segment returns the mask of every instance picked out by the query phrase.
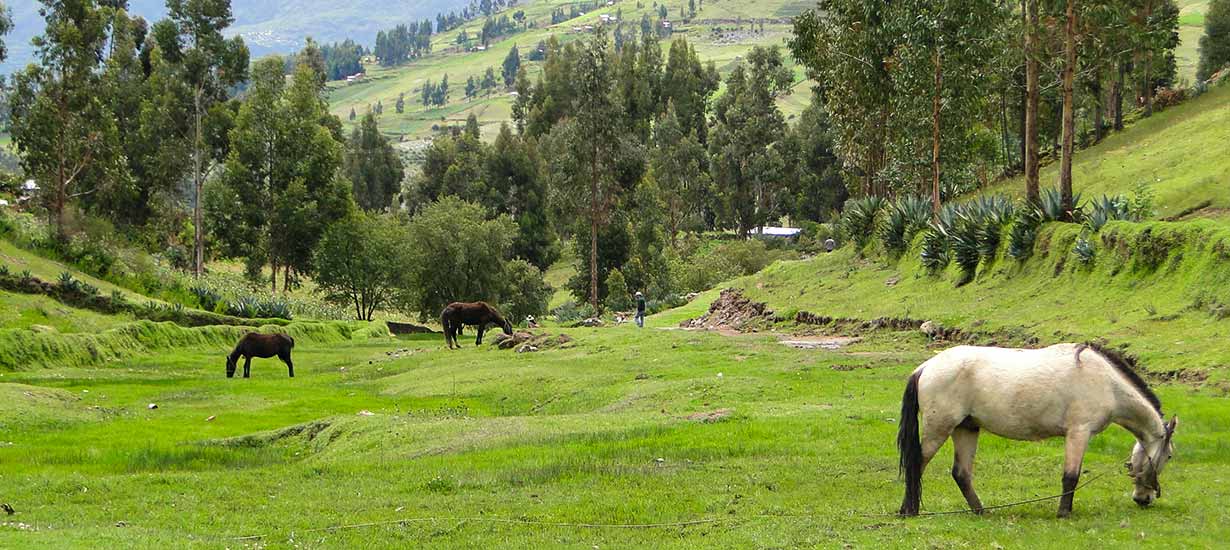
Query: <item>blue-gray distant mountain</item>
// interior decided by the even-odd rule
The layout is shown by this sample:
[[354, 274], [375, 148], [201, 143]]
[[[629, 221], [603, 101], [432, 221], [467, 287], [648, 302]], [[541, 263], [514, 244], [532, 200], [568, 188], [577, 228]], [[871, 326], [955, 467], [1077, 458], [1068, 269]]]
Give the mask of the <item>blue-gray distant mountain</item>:
[[[232, 0], [236, 21], [227, 34], [241, 34], [254, 55], [297, 50], [308, 35], [324, 43], [352, 38], [370, 47], [378, 30], [394, 27], [398, 24], [427, 19], [434, 21], [437, 13], [463, 9], [469, 2], [465, 0]], [[36, 0], [0, 0], [11, 10], [15, 27], [12, 33], [4, 38], [10, 49], [9, 59], [0, 67], [0, 73], [7, 74], [21, 68], [34, 57], [30, 39], [42, 32], [44, 22], [38, 13], [41, 3]], [[129, 12], [143, 17], [152, 22], [166, 15], [165, 0], [129, 0]]]

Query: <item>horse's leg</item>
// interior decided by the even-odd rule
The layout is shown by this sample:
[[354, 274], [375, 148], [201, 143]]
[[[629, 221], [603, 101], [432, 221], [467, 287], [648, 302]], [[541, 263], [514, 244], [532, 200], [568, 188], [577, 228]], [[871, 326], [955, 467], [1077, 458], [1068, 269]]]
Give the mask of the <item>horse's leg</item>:
[[983, 506], [973, 487], [973, 469], [979, 434], [978, 428], [957, 427], [952, 434], [952, 438], [954, 445], [954, 463], [952, 471], [952, 477], [962, 492], [970, 507], [975, 513], [982, 514]]
[[481, 346], [482, 340], [483, 335], [485, 330], [485, 325], [480, 325], [477, 330], [476, 346]]
[[250, 377], [250, 370], [251, 356], [247, 356], [245, 359], [244, 370], [244, 374], [243, 376], [245, 379]]
[[278, 357], [288, 366], [289, 377], [292, 378], [294, 377], [294, 373], [293, 364], [290, 353], [286, 352]]
[[1067, 433], [1065, 441], [1065, 458], [1063, 475], [1062, 479], [1063, 491], [1057, 515], [1061, 518], [1067, 517], [1071, 514], [1074, 494], [1076, 488], [1078, 484], [1083, 460], [1091, 435], [1087, 430], [1072, 430]]

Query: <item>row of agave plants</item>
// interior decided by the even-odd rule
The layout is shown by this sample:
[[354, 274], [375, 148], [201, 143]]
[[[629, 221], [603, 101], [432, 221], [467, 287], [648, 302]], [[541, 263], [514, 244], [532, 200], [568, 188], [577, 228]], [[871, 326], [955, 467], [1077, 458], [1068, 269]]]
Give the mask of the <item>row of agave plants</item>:
[[[1038, 204], [1015, 201], [1003, 195], [980, 196], [965, 202], [950, 202], [944, 205], [937, 219], [933, 219], [931, 203], [927, 198], [907, 196], [891, 200], [876, 195], [852, 199], [845, 204], [839, 223], [842, 234], [861, 251], [876, 237], [887, 254], [896, 258], [904, 253], [918, 233], [924, 234], [920, 261], [930, 272], [939, 272], [954, 263], [961, 269], [961, 284], [971, 281], [981, 263], [993, 261], [1004, 239], [1008, 241], [1006, 252], [1012, 258], [1023, 261], [1031, 255], [1038, 229], [1043, 223], [1065, 219], [1060, 193], [1054, 188], [1043, 190]], [[1111, 220], [1139, 221], [1152, 213], [1152, 192], [1146, 187], [1139, 187], [1133, 200], [1122, 195], [1104, 196], [1083, 203], [1079, 193], [1073, 196], [1072, 219], [1084, 227], [1072, 251], [1083, 263], [1094, 260], [1095, 250], [1089, 239]]]

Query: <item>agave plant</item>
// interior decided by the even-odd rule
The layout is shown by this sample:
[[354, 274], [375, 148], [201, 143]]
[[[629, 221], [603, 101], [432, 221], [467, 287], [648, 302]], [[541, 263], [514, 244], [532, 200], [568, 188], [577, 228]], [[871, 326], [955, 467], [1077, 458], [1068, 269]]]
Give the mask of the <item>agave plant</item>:
[[1089, 214], [1085, 217], [1084, 224], [1090, 233], [1097, 233], [1108, 221], [1132, 219], [1132, 206], [1129, 200], [1121, 195], [1108, 196], [1104, 195], [1091, 201], [1091, 208]]
[[277, 318], [291, 320], [292, 314], [289, 305], [285, 301], [273, 298], [260, 302], [259, 307], [259, 317], [266, 318]]
[[1038, 228], [1042, 222], [1043, 212], [1035, 206], [1025, 205], [1018, 209], [1010, 231], [1009, 238], [1008, 255], [1020, 261], [1028, 259], [1032, 254]]
[[[1047, 188], [1042, 191], [1039, 207], [1044, 214], [1043, 221], [1060, 221], [1066, 219], [1060, 192], [1054, 188]], [[1084, 206], [1081, 202], [1081, 194], [1078, 192], [1073, 194], [1072, 205], [1073, 203], [1072, 220], [1080, 220], [1083, 216], [1083, 210]]]
[[877, 215], [884, 206], [885, 202], [882, 197], [874, 196], [869, 196], [846, 201], [839, 223], [842, 231], [846, 238], [856, 244], [859, 249], [863, 248], [875, 233]]
[[962, 207], [957, 211], [955, 223], [950, 231], [950, 247], [953, 261], [958, 265], [967, 280], [973, 277], [982, 258], [979, 237], [986, 220], [976, 208]]
[[950, 239], [946, 227], [939, 223], [934, 223], [929, 227], [924, 235], [923, 246], [921, 254], [921, 261], [924, 267], [933, 273], [945, 269], [950, 261], [948, 248]]
[[1092, 243], [1082, 235], [1076, 242], [1074, 246], [1073, 251], [1077, 256], [1081, 263], [1086, 265], [1090, 263], [1095, 259], [1096, 251]]
[[233, 301], [228, 304], [227, 310], [230, 315], [243, 318], [254, 318], [258, 317], [260, 305], [257, 299], [249, 296], [245, 296]]
[[918, 232], [928, 227], [932, 215], [930, 202], [920, 197], [902, 197], [887, 206], [886, 213], [879, 229], [879, 236], [886, 249], [891, 253], [899, 254], [906, 248]]

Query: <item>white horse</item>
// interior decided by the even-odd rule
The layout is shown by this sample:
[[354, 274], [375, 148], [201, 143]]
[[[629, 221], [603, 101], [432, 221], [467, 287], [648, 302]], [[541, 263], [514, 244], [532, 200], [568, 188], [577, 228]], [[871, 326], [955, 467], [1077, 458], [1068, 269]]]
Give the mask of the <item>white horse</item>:
[[[899, 465], [906, 482], [906, 492], [899, 514], [907, 517], [920, 513], [922, 472], [951, 434], [954, 446], [953, 478], [973, 511], [981, 514], [983, 507], [973, 488], [973, 466], [979, 433], [983, 429], [1003, 437], [1020, 440], [1036, 440], [1065, 436], [1065, 457], [1058, 517], [1068, 517], [1089, 439], [1113, 423], [1122, 426], [1137, 438], [1127, 467], [1135, 485], [1133, 500], [1142, 507], [1150, 505], [1161, 493], [1158, 477], [1173, 452], [1171, 440], [1177, 424], [1177, 416], [1165, 423], [1159, 400], [1133, 369], [1134, 363], [1117, 352], [1092, 344], [1060, 344], [1037, 350], [960, 346], [941, 352], [917, 368], [910, 377], [904, 393], [897, 443], [900, 455]], [[918, 416], [921, 411], [924, 424], [920, 441]]]

